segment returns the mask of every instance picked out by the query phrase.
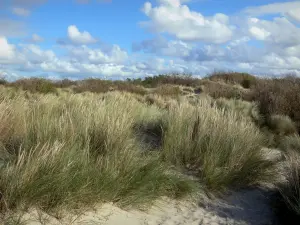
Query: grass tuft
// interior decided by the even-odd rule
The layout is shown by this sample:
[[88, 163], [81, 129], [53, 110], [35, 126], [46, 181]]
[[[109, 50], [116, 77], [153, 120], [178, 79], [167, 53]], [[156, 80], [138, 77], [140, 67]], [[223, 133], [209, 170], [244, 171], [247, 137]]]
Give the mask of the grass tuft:
[[267, 160], [265, 160], [261, 152], [261, 148], [265, 143], [265, 139], [256, 126], [251, 122], [239, 118], [235, 112], [226, 112], [211, 104], [211, 101], [204, 98], [198, 102], [197, 108], [185, 103], [175, 106], [168, 113], [165, 120], [165, 126], [163, 146], [163, 159], [180, 167], [193, 171], [210, 190], [220, 192], [230, 187], [242, 187], [270, 179], [271, 179], [272, 163]]

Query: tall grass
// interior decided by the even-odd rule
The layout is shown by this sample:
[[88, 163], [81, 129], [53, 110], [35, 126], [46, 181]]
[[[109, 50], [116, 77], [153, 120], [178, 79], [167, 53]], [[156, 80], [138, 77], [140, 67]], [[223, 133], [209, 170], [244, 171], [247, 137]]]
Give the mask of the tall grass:
[[182, 168], [193, 170], [200, 180], [208, 189], [219, 192], [231, 187], [242, 187], [271, 179], [272, 170], [272, 163], [266, 160], [261, 152], [261, 148], [265, 143], [264, 137], [257, 127], [253, 123], [248, 120], [239, 118], [236, 113], [232, 111], [226, 112], [212, 104], [210, 100], [202, 98], [195, 107], [183, 102], [173, 107], [168, 113], [165, 119], [165, 128], [162, 151], [164, 160], [172, 163]]
[[179, 197], [191, 192], [195, 186], [189, 181], [169, 172], [168, 167], [163, 164], [156, 155], [142, 153], [140, 143], [136, 140], [132, 128], [136, 121], [145, 122], [148, 108], [127, 95], [112, 93], [104, 96], [98, 96], [93, 94], [81, 95], [62, 94], [58, 97], [50, 95], [40, 96], [33, 100], [27, 100], [21, 95], [11, 99], [1, 101], [0, 106], [1, 110], [0, 141], [1, 152], [0, 189], [1, 196], [0, 205], [2, 210], [34, 206], [46, 210], [50, 210], [60, 207], [75, 208], [73, 207], [89, 206], [99, 202], [111, 201], [122, 206], [142, 205], [150, 202], [160, 196]]
[[283, 222], [289, 224], [297, 224], [294, 222], [299, 221], [300, 215], [300, 157], [299, 152], [294, 151], [290, 150], [286, 152], [287, 162], [286, 182], [278, 184], [278, 190], [280, 194], [277, 198], [277, 202], [275, 204], [276, 209], [281, 216], [283, 216]]

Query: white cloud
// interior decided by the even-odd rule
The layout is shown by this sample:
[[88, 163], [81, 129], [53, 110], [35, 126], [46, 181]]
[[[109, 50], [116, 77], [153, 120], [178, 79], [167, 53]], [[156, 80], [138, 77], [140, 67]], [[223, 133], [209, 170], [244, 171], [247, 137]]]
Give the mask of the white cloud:
[[71, 41], [76, 44], [90, 44], [95, 43], [98, 41], [93, 37], [92, 37], [90, 33], [86, 31], [80, 32], [76, 26], [74, 25], [72, 25], [68, 27], [68, 36]]
[[0, 35], [0, 63], [7, 63], [11, 61], [15, 56], [15, 46], [8, 43], [7, 39], [5, 37], [1, 37]]
[[169, 41], [162, 37], [158, 37], [153, 39], [145, 40], [139, 43], [134, 43], [132, 47], [134, 52], [135, 51], [142, 51], [148, 53], [153, 53], [159, 55], [168, 56], [179, 57], [183, 57], [189, 55], [189, 54], [192, 49], [192, 45], [189, 44], [185, 42], [178, 40], [171, 40]]
[[103, 49], [97, 48], [92, 49], [84, 45], [83, 46], [77, 47], [73, 47], [69, 48], [70, 55], [71, 55], [73, 59], [79, 62], [88, 62], [94, 64], [116, 63], [121, 63], [125, 61], [128, 57], [127, 52], [121, 49], [118, 45], [113, 45], [109, 50], [108, 48], [105, 52]]
[[20, 51], [20, 55], [19, 57], [24, 61], [28, 61], [34, 64], [38, 64], [49, 61], [53, 61], [57, 58], [56, 57], [55, 53], [51, 50], [42, 50], [39, 46], [31, 44], [29, 45], [22, 45], [22, 50]]
[[296, 21], [300, 22], [300, 7], [295, 9], [289, 10], [288, 13], [287, 11], [285, 15], [288, 17], [289, 17]]
[[30, 11], [27, 9], [18, 7], [14, 7], [13, 9], [12, 7], [12, 13], [19, 16], [23, 16], [25, 17], [30, 15]]
[[[141, 24], [158, 34], [155, 38], [142, 41], [133, 44], [133, 53], [129, 53], [118, 45], [106, 45], [102, 44], [89, 45], [99, 41], [87, 31], [81, 31], [74, 25], [69, 26], [67, 32], [68, 36], [65, 40], [65, 45], [56, 46], [52, 49], [44, 49], [37, 44], [44, 39], [36, 34], [30, 38], [31, 44], [10, 44], [10, 37], [20, 35], [20, 22], [9, 20], [13, 26], [9, 26], [0, 19], [0, 74], [6, 74], [6, 76], [15, 76], [18, 71], [24, 72], [29, 71], [36, 72], [27, 74], [43, 74], [53, 78], [62, 77], [80, 78], [84, 76], [105, 77], [127, 77], [146, 76], [171, 72], [177, 72], [192, 73], [196, 75], [204, 75], [214, 70], [233, 70], [258, 74], [268, 74], [295, 73], [300, 75], [300, 40], [299, 13], [299, 2], [279, 3], [247, 9], [241, 13], [230, 17], [220, 13], [210, 16], [205, 16], [200, 12], [195, 11], [185, 4], [189, 0], [157, 0], [157, 5], [153, 6], [149, 1], [144, 4], [143, 10], [149, 20]], [[24, 0], [17, 0], [23, 4], [12, 6], [28, 8]], [[29, 0], [31, 6], [40, 0]], [[60, 55], [54, 51], [58, 46]], [[268, 14], [273, 17], [259, 17]]]
[[300, 1], [292, 1], [290, 2], [276, 3], [265, 5], [260, 6], [256, 7], [250, 7], [243, 11], [253, 16], [267, 15], [270, 14], [280, 14], [295, 21], [300, 22]]
[[254, 7], [249, 7], [244, 11], [247, 13], [253, 15], [261, 15], [272, 14], [283, 13], [287, 13], [293, 10], [298, 9], [300, 8], [300, 2], [298, 1], [290, 1], [292, 2], [276, 3]]
[[80, 70], [76, 68], [73, 64], [69, 62], [56, 59], [52, 60], [54, 61], [44, 62], [40, 64], [41, 70], [42, 68], [45, 72], [46, 71], [61, 73], [79, 73], [80, 71]]
[[144, 4], [143, 11], [150, 19], [150, 21], [142, 22], [141, 25], [150, 29], [155, 32], [163, 33], [167, 33], [173, 35], [177, 38], [184, 41], [202, 41], [216, 43], [223, 43], [229, 41], [232, 37], [233, 33], [231, 28], [229, 24], [229, 19], [226, 15], [219, 13], [211, 17], [205, 17], [200, 13], [190, 10], [187, 5], [182, 5], [179, 0], [160, 0], [159, 2], [160, 4], [156, 7], [152, 7], [152, 5], [149, 1]]
[[260, 28], [255, 26], [251, 26], [249, 30], [253, 37], [254, 37], [258, 40], [266, 40], [268, 36], [269, 37], [270, 36], [270, 32], [266, 31], [264, 28]]
[[257, 18], [252, 18], [248, 20], [249, 31], [252, 36], [258, 40], [262, 40], [273, 44], [278, 44], [286, 46], [291, 46], [295, 45], [300, 44], [300, 39], [297, 37], [300, 37], [300, 28], [298, 27], [287, 19], [288, 18], [282, 17], [276, 17], [271, 20], [261, 20]]
[[290, 56], [295, 56], [300, 58], [300, 43], [299, 45], [288, 47], [283, 50], [285, 54], [285, 55]]

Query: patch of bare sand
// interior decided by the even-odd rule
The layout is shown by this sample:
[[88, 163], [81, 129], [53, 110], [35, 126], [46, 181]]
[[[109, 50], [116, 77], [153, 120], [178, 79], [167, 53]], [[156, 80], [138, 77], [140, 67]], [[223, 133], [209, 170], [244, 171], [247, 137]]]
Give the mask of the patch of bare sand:
[[269, 204], [269, 200], [270, 194], [258, 189], [246, 190], [232, 193], [227, 197], [221, 200], [213, 201], [201, 205], [193, 203], [189, 201], [177, 201], [164, 198], [159, 201], [147, 211], [132, 210], [128, 211], [123, 210], [111, 204], [107, 204], [97, 207], [93, 210], [87, 211], [77, 215], [71, 214], [65, 214], [62, 219], [57, 219], [53, 216], [35, 210], [31, 210], [23, 215], [21, 219], [22, 224], [31, 225], [41, 225], [45, 224], [54, 225], [127, 225], [242, 225], [246, 224], [261, 225], [276, 224], [274, 215]]
[[[241, 190], [236, 192], [232, 192], [222, 199], [211, 200], [204, 198], [199, 205], [190, 200], [178, 201], [165, 198], [158, 200], [148, 211], [131, 210], [127, 211], [119, 208], [110, 202], [96, 207], [92, 210], [86, 211], [78, 214], [66, 213], [59, 215], [60, 219], [57, 219], [58, 216], [52, 216], [36, 210], [30, 210], [19, 218], [13, 217], [23, 223], [0, 223], [1, 224], [44, 225], [245, 225], [276, 225], [278, 223], [271, 207], [272, 187], [270, 186], [268, 191], [256, 188], [252, 189]], [[278, 182], [284, 182], [285, 178], [284, 173], [286, 166], [282, 158], [280, 151], [264, 148], [263, 152], [267, 159], [274, 161], [282, 161], [278, 166]]]

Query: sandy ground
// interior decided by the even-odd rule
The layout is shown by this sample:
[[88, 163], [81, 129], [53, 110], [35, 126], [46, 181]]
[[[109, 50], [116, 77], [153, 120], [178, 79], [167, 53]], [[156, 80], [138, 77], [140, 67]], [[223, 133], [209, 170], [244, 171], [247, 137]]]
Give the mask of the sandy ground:
[[96, 207], [95, 210], [87, 211], [78, 215], [70, 214], [59, 220], [49, 215], [33, 210], [23, 215], [21, 219], [24, 225], [40, 225], [44, 224], [55, 225], [102, 225], [190, 225], [237, 225], [246, 224], [261, 225], [276, 224], [273, 213], [269, 205], [269, 194], [257, 189], [252, 190], [246, 190], [233, 193], [224, 199], [203, 204], [195, 204], [187, 201], [181, 202], [168, 199], [163, 199], [159, 201], [150, 209], [146, 212], [140, 211], [125, 211], [111, 204], [105, 204], [100, 207]]
[[[241, 225], [245, 224], [254, 225], [277, 225], [276, 219], [270, 205], [271, 195], [270, 191], [266, 191], [257, 188], [243, 190], [229, 194], [224, 199], [210, 200], [206, 198], [198, 203], [194, 203], [187, 200], [181, 202], [165, 198], [158, 200], [149, 210], [145, 211], [132, 210], [128, 211], [123, 210], [112, 204], [107, 203], [97, 207], [93, 210], [86, 211], [76, 215], [69, 213], [61, 215], [61, 219], [35, 210], [30, 210], [21, 216], [14, 216], [15, 221], [19, 220], [23, 223], [11, 222], [0, 222], [0, 224], [15, 225], [82, 225], [174, 225]], [[279, 151], [275, 151], [271, 149], [264, 149], [264, 153], [267, 159], [276, 161], [280, 159], [281, 155]], [[284, 166], [279, 166], [278, 175], [283, 174]], [[277, 176], [281, 183], [284, 181], [284, 177]]]

